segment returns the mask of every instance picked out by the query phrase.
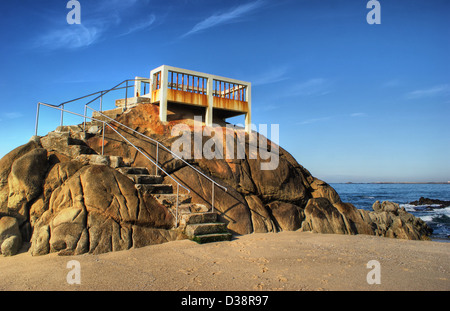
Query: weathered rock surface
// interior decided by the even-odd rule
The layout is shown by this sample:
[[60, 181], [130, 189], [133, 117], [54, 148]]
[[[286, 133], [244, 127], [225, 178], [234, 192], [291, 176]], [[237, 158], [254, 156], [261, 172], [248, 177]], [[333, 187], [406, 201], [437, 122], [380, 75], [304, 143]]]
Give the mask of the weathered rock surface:
[[[41, 255], [53, 252], [64, 254], [101, 253], [166, 242], [184, 237], [181, 231], [174, 229], [174, 217], [167, 207], [161, 204], [162, 199], [139, 189], [132, 180], [115, 168], [125, 163], [135, 167], [147, 167], [149, 172], [155, 172], [155, 168], [145, 156], [156, 160], [156, 144], [126, 130], [120, 132], [143, 152], [141, 153], [123, 142], [113, 130], [106, 130], [104, 142], [99, 136], [86, 135], [80, 132], [81, 127], [74, 126], [40, 138], [36, 137], [28, 143], [15, 149], [0, 160], [0, 224], [11, 229], [0, 229], [2, 254], [11, 255], [18, 251], [23, 241], [31, 241], [30, 252], [34, 255]], [[188, 167], [186, 163], [171, 156], [162, 146], [158, 146], [158, 162], [165, 170], [191, 190], [192, 202], [210, 206], [214, 190], [214, 207], [229, 230], [235, 234], [248, 234], [254, 232], [275, 232], [285, 230], [299, 230], [326, 233], [351, 234], [367, 234], [409, 239], [426, 239], [431, 232], [425, 223], [391, 202], [375, 203], [372, 211], [359, 210], [349, 203], [343, 203], [335, 190], [326, 183], [314, 177], [285, 150], [279, 147], [278, 165], [273, 170], [261, 170], [261, 164], [267, 161], [252, 153], [248, 134], [246, 135], [244, 156], [236, 159], [211, 159], [201, 158], [188, 160], [194, 167], [227, 189], [212, 185], [210, 180]], [[195, 127], [192, 120], [173, 121], [163, 124], [158, 120], [158, 106], [144, 103], [117, 117], [118, 121], [159, 141], [169, 149], [179, 136], [171, 136], [171, 129], [181, 122], [189, 127], [192, 141]], [[203, 137], [200, 144], [190, 145], [192, 155], [202, 151], [209, 137]], [[177, 185], [166, 175], [162, 183], [171, 184], [175, 190]], [[101, 151], [103, 146], [106, 158], [92, 153]], [[222, 128], [224, 135], [229, 129]], [[88, 138], [85, 143], [79, 139]], [[227, 141], [226, 148], [231, 148]]]
[[22, 239], [21, 234], [19, 228], [19, 221], [15, 218], [6, 216], [2, 217], [0, 216], [0, 253], [6, 256], [10, 256], [14, 255], [18, 252], [22, 245]]
[[419, 200], [411, 202], [409, 204], [417, 206], [420, 205], [424, 205], [428, 207], [426, 208], [442, 208], [449, 207], [450, 205], [450, 201], [439, 200], [437, 199], [433, 199], [421, 197]]
[[[80, 254], [89, 252], [94, 254], [128, 249], [133, 246], [146, 244], [137, 237], [137, 241], [133, 241], [133, 230], [146, 230], [139, 227], [168, 230], [173, 227], [173, 217], [166, 208], [158, 203], [153, 197], [144, 195], [138, 193], [133, 182], [129, 178], [108, 166], [100, 165], [86, 165], [78, 170], [59, 187], [52, 192], [47, 209], [34, 224], [34, 233], [32, 241], [31, 253], [35, 255], [41, 254], [47, 251], [68, 254]], [[175, 231], [168, 236], [176, 238], [178, 233]], [[153, 245], [154, 241], [150, 239], [148, 243]], [[160, 239], [159, 235], [156, 239]]]

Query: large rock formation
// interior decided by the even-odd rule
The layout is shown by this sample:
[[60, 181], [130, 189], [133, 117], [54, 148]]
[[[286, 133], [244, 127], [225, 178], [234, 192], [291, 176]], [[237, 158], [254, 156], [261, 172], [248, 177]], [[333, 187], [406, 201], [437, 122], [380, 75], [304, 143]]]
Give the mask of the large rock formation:
[[[122, 164], [137, 167], [147, 167], [149, 171], [155, 172], [155, 168], [146, 157], [156, 160], [157, 153], [159, 163], [165, 171], [191, 189], [192, 201], [210, 206], [213, 188], [211, 181], [195, 171], [184, 162], [174, 158], [163, 146], [169, 148], [180, 137], [180, 133], [170, 134], [176, 125], [182, 123], [186, 125], [193, 141], [197, 128], [192, 120], [172, 121], [162, 124], [158, 118], [158, 107], [150, 104], [142, 104], [116, 117], [118, 121], [161, 142], [159, 146], [126, 129], [115, 126], [125, 138], [134, 144], [142, 153], [131, 147], [111, 129], [105, 130], [105, 141], [98, 135], [80, 135], [79, 127], [69, 127], [63, 133], [53, 132], [43, 138], [35, 138], [27, 144], [16, 148], [0, 160], [0, 245], [3, 253], [9, 255], [18, 251], [22, 241], [31, 241], [31, 254], [36, 255], [58, 252], [65, 254], [98, 253], [120, 250], [173, 240], [184, 237], [181, 231], [174, 228], [174, 218], [169, 209], [152, 195], [138, 190], [132, 180], [114, 168]], [[261, 164], [267, 162], [258, 154], [251, 154], [252, 137], [245, 134], [245, 152], [243, 157], [236, 159], [211, 159], [201, 158], [187, 160], [191, 165], [226, 188], [214, 187], [214, 206], [230, 231], [236, 234], [248, 234], [254, 232], [274, 232], [286, 230], [298, 230], [325, 233], [354, 234], [367, 234], [410, 239], [426, 239], [431, 232], [425, 223], [391, 203], [375, 204], [372, 211], [359, 210], [349, 203], [343, 203], [334, 189], [326, 183], [314, 177], [285, 150], [279, 147], [278, 165], [273, 170], [261, 170]], [[124, 161], [107, 161], [79, 155], [100, 152], [103, 146], [106, 155], [120, 156]], [[192, 155], [202, 151], [208, 142], [208, 137], [201, 137], [203, 143], [190, 145]], [[240, 132], [221, 127], [224, 138], [227, 133], [237, 137]], [[176, 185], [167, 175], [163, 183]], [[223, 155], [231, 147], [227, 141]], [[268, 140], [269, 150], [273, 144]]]

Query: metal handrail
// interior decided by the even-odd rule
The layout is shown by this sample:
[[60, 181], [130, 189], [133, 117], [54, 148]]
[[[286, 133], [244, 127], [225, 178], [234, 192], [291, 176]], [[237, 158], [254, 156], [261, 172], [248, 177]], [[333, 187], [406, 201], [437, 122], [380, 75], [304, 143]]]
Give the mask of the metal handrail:
[[[136, 86], [134, 85], [128, 85], [129, 80], [130, 81], [146, 81], [146, 83], [150, 83], [150, 79], [146, 78], [137, 78], [133, 79], [127, 79], [118, 84], [111, 88], [106, 90], [99, 91], [80, 97], [64, 102], [63, 102], [58, 105], [50, 105], [53, 107], [61, 107], [64, 109], [65, 104], [71, 103], [79, 100], [87, 98], [93, 96], [97, 94], [100, 94], [93, 99], [89, 101], [89, 102], [85, 104], [85, 107], [100, 98], [100, 111], [102, 111], [102, 102], [103, 96], [112, 91], [123, 89], [127, 90], [126, 91], [125, 96], [125, 107], [126, 107], [128, 95], [128, 88]], [[63, 123], [63, 117], [64, 111], [61, 111], [60, 124], [62, 127]], [[126, 86], [120, 87], [123, 83], [126, 83]]]
[[[81, 97], [64, 102], [58, 105], [57, 106], [57, 107], [79, 100], [98, 94], [104, 95], [110, 91], [115, 90], [125, 89], [126, 88], [132, 87], [135, 85], [126, 86], [118, 88], [121, 84], [125, 83], [128, 81], [137, 81], [135, 80], [142, 81], [150, 80], [147, 78], [140, 78], [136, 79], [127, 79], [123, 81], [115, 86], [109, 89], [105, 90], [98, 91]], [[99, 98], [100, 97], [96, 97], [93, 101]]]
[[[178, 226], [178, 220], [179, 198], [179, 188], [180, 186], [185, 189], [189, 194], [191, 191], [180, 183], [169, 174], [149, 157], [144, 153], [137, 147], [122, 135], [107, 122], [92, 117], [88, 117], [80, 114], [63, 109], [58, 106], [40, 102], [38, 102], [38, 110], [36, 120], [38, 120], [39, 116], [39, 109], [40, 105], [46, 106], [64, 112], [78, 116], [88, 118], [94, 121], [97, 121], [103, 123], [103, 126], [107, 126], [115, 132], [124, 140], [134, 148], [146, 158], [153, 164], [157, 167], [177, 184], [177, 190], [176, 211], [176, 226]], [[36, 122], [36, 135], [37, 137], [38, 124]]]
[[193, 166], [177, 154], [158, 141], [123, 124], [114, 119], [113, 119], [106, 115], [101, 112], [97, 111], [90, 107], [85, 106], [90, 109], [94, 112], [98, 113], [112, 122], [114, 122], [118, 125], [123, 127], [153, 142], [157, 144], [156, 160], [158, 164], [158, 155], [159, 155], [158, 151], [160, 146], [172, 155], [183, 162], [192, 169], [194, 170], [210, 181], [211, 181], [213, 185], [212, 190], [212, 201], [211, 203], [212, 211], [214, 211], [214, 185], [220, 187], [226, 192], [228, 191], [227, 188], [219, 184], [211, 178]]

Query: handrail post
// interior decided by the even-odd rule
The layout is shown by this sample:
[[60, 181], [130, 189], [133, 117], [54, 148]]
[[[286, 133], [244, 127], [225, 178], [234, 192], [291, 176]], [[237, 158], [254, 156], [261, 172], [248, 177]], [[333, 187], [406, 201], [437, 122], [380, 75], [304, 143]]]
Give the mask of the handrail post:
[[126, 84], [125, 99], [125, 103], [124, 107], [125, 105], [125, 111], [127, 108], [127, 103], [128, 89], [128, 80], [126, 80]]
[[104, 111], [102, 109], [102, 104], [103, 92], [101, 92], [100, 103], [100, 112]]
[[212, 182], [212, 201], [211, 205], [212, 207], [212, 212], [214, 212], [214, 188], [215, 184], [216, 183]]
[[102, 155], [104, 155], [104, 147], [105, 143], [104, 145], [105, 131], [105, 122], [103, 122], [102, 135]]
[[158, 172], [159, 158], [159, 142], [157, 142], [156, 147], [156, 160], [155, 171], [155, 175], [158, 176], [159, 170]]
[[87, 110], [87, 106], [85, 103], [84, 112], [84, 118], [83, 127], [83, 131], [86, 132], [86, 118]]
[[177, 184], [177, 192], [176, 207], [176, 227], [178, 227], [178, 217], [179, 201], [179, 184]]
[[62, 106], [61, 115], [60, 126], [63, 126], [63, 121], [64, 107], [64, 103]]
[[36, 119], [35, 130], [35, 136], [37, 136], [38, 132], [38, 128], [39, 116], [40, 102], [38, 102], [37, 105]]

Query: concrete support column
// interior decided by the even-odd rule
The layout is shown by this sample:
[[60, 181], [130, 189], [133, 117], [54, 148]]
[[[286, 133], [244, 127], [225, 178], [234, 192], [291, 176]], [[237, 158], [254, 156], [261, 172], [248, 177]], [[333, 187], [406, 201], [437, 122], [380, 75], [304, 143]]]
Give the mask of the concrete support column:
[[141, 96], [141, 80], [139, 80], [139, 77], [135, 77], [134, 95], [133, 97], [137, 97]]
[[208, 106], [206, 110], [205, 123], [208, 126], [212, 126], [213, 120], [213, 98], [214, 100], [213, 93], [213, 78], [209, 77], [208, 76], [207, 83], [207, 92], [208, 102]]
[[246, 100], [248, 103], [248, 111], [245, 115], [245, 130], [247, 133], [251, 133], [251, 84], [248, 84], [248, 86], [246, 86]]
[[162, 66], [161, 75], [160, 87], [159, 94], [160, 94], [159, 107], [160, 111], [159, 112], [159, 117], [161, 122], [166, 122], [167, 120], [167, 100], [168, 80], [168, 70], [166, 66]]

